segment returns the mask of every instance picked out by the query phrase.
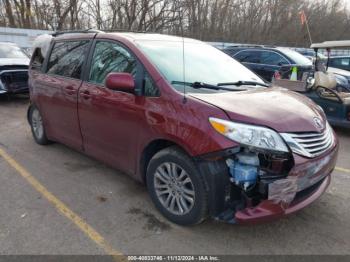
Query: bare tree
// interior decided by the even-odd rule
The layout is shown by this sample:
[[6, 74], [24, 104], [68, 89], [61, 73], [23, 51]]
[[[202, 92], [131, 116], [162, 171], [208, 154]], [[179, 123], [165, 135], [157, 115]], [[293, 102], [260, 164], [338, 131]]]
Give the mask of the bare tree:
[[68, 29], [80, 29], [93, 27], [102, 30], [124, 30], [156, 32], [183, 35], [209, 41], [227, 41], [234, 42], [308, 46], [309, 40], [305, 27], [301, 24], [299, 13], [303, 10], [307, 15], [310, 28], [314, 41], [334, 40], [350, 38], [350, 18], [346, 0], [295, 0], [291, 1], [281, 0], [50, 0], [1, 0], [0, 11], [0, 25], [15, 27], [51, 29], [63, 30]]

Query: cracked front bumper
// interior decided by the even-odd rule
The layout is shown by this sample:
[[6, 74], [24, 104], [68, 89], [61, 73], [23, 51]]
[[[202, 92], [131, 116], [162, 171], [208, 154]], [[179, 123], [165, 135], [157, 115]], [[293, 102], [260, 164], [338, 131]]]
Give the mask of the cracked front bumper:
[[236, 223], [241, 224], [252, 224], [270, 221], [274, 220], [293, 213], [307, 206], [313, 202], [321, 196], [325, 191], [330, 183], [331, 178], [329, 174], [318, 186], [311, 194], [301, 200], [295, 200], [290, 203], [287, 207], [282, 204], [277, 204], [270, 200], [266, 200], [261, 202], [258, 206], [246, 209], [236, 212], [235, 217]]
[[[269, 199], [261, 201], [257, 206], [251, 207], [247, 207], [244, 209], [237, 211], [234, 216], [234, 221], [239, 224], [252, 224], [274, 220], [293, 213], [307, 206], [316, 200], [324, 193], [331, 181], [331, 174], [335, 167], [338, 153], [338, 146], [335, 146], [330, 152], [320, 157], [311, 160], [296, 156], [295, 159], [295, 165], [287, 178], [293, 178], [297, 183], [297, 190], [293, 199], [290, 203], [283, 202], [283, 195], [280, 202], [276, 202], [276, 199]], [[282, 190], [281, 192], [287, 192]]]

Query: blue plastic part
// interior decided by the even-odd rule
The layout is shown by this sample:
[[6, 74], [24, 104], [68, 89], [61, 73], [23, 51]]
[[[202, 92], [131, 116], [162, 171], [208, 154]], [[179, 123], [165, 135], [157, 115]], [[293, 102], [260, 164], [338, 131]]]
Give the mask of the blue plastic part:
[[230, 168], [230, 173], [234, 181], [237, 185], [243, 185], [246, 187], [255, 184], [258, 176], [258, 167], [256, 166], [242, 164], [238, 162], [232, 162], [229, 168]]

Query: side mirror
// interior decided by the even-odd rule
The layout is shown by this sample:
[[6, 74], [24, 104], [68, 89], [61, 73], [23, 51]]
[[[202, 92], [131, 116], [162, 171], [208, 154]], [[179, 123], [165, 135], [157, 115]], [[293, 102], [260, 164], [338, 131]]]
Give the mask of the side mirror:
[[128, 73], [117, 73], [113, 72], [108, 74], [105, 81], [105, 85], [108, 89], [132, 93], [135, 91], [135, 84], [134, 79], [132, 75]]

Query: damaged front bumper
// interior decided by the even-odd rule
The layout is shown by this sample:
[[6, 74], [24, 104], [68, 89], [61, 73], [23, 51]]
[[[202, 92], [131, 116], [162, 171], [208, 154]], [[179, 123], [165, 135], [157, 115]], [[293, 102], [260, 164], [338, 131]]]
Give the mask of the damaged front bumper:
[[258, 206], [254, 207], [248, 207], [235, 213], [234, 221], [239, 224], [253, 224], [270, 221], [274, 220], [293, 213], [307, 206], [313, 202], [321, 196], [325, 191], [330, 183], [330, 175], [327, 175], [325, 178], [314, 186], [313, 186], [306, 192], [301, 191], [300, 195], [304, 195], [304, 198], [299, 198], [296, 192], [296, 199], [289, 204], [284, 202], [276, 203], [271, 200], [265, 200], [261, 202]]
[[338, 146], [336, 142], [332, 149], [317, 158], [309, 159], [293, 154], [293, 166], [285, 177], [273, 179], [261, 179], [256, 187], [263, 188], [265, 193], [253, 196], [245, 194], [244, 190], [235, 186], [230, 179], [227, 167], [224, 160], [226, 156], [235, 152], [225, 151], [225, 153], [219, 156], [213, 161], [199, 161], [199, 166], [201, 171], [205, 176], [209, 199], [209, 211], [211, 216], [218, 220], [230, 223], [245, 224], [252, 224], [274, 220], [293, 213], [305, 207], [313, 202], [322, 195], [330, 183], [330, 175], [335, 167], [338, 151]]

